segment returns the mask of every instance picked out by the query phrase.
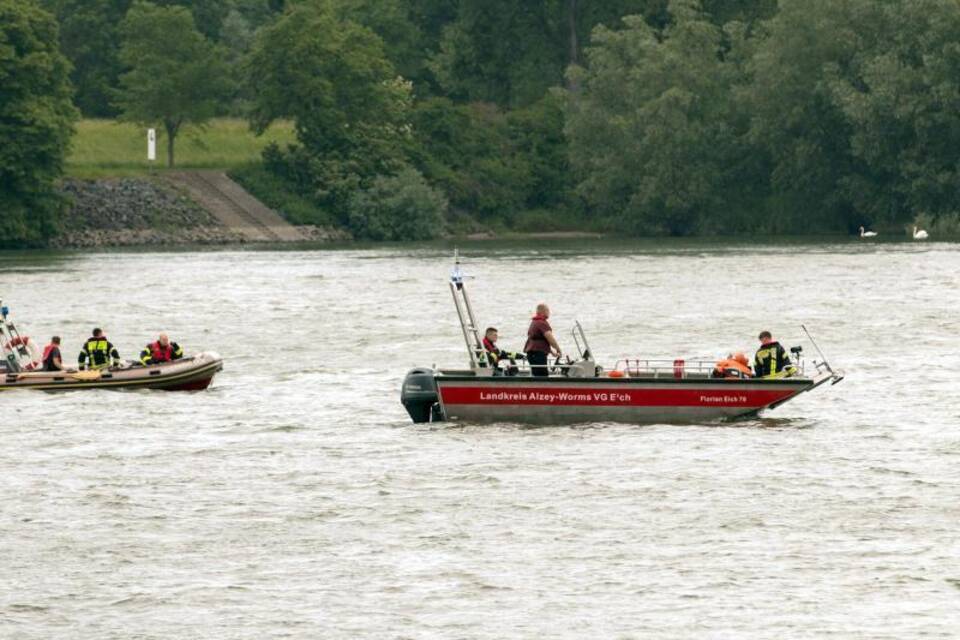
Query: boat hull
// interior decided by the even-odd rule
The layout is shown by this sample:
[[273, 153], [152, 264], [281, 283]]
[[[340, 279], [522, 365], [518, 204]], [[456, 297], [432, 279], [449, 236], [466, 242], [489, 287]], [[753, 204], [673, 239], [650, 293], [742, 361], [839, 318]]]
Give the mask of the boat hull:
[[37, 390], [55, 392], [101, 389], [125, 390], [130, 389], [155, 389], [171, 391], [199, 391], [209, 387], [214, 377], [223, 367], [222, 359], [215, 353], [203, 353], [197, 356], [163, 364], [147, 366], [136, 366], [124, 369], [111, 369], [99, 372], [51, 372], [7, 373], [0, 380], [0, 391], [25, 390]]
[[558, 424], [596, 422], [615, 422], [635, 424], [666, 423], [699, 423], [750, 416], [783, 403], [817, 385], [817, 380], [806, 378], [779, 380], [669, 379], [656, 380], [623, 378], [550, 378], [539, 381], [529, 377], [498, 377], [449, 376], [440, 374], [435, 379], [442, 416], [447, 420], [473, 423], [512, 422], [539, 424]]

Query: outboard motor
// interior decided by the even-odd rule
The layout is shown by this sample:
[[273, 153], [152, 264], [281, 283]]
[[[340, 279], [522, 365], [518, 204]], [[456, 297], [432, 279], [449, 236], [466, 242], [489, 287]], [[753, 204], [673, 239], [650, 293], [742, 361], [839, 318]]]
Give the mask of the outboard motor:
[[434, 370], [427, 368], [417, 368], [409, 371], [404, 380], [401, 395], [401, 401], [411, 417], [414, 423], [424, 423], [443, 420], [439, 404], [439, 395], [434, 376]]

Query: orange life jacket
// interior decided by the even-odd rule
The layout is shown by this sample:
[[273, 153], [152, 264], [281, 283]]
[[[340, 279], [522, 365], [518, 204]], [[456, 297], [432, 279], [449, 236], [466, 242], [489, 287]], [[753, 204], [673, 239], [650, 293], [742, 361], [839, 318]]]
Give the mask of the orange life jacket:
[[737, 360], [732, 358], [727, 358], [716, 363], [713, 373], [713, 377], [732, 378], [748, 378], [752, 377], [752, 372], [750, 368]]

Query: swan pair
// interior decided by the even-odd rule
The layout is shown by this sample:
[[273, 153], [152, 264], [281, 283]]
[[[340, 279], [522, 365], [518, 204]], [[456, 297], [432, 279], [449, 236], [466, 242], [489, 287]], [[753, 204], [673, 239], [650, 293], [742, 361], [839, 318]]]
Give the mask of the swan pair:
[[[925, 240], [929, 238], [929, 233], [925, 230], [920, 230], [914, 225], [912, 236], [913, 240]], [[866, 231], [862, 225], [859, 229], [861, 238], [872, 238], [878, 235], [876, 232], [870, 231]]]

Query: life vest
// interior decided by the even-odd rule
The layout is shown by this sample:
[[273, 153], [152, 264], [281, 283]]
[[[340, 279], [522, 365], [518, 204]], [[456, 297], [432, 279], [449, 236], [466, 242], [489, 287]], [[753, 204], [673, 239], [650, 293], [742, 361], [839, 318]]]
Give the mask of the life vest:
[[533, 351], [549, 353], [551, 349], [550, 345], [545, 336], [545, 332], [553, 330], [547, 318], [539, 314], [532, 316], [530, 327], [528, 329], [528, 338], [524, 348], [524, 352], [529, 352]]
[[99, 337], [92, 337], [87, 340], [81, 353], [80, 362], [82, 368], [85, 358], [89, 359], [89, 367], [92, 371], [109, 367], [110, 354], [112, 346], [104, 335]]
[[717, 362], [713, 371], [713, 377], [722, 378], [748, 378], [752, 377], [751, 369], [740, 361], [734, 358], [727, 358]]
[[149, 345], [153, 362], [157, 363], [162, 362], [170, 362], [173, 358], [173, 350], [172, 343], [170, 343], [164, 348], [158, 340]]

